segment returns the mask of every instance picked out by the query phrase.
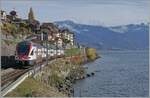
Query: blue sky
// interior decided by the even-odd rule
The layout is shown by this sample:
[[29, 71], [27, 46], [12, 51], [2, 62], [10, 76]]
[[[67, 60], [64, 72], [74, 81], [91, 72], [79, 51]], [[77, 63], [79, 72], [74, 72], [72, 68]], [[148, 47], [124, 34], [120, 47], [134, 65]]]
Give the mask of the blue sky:
[[72, 20], [78, 23], [88, 24], [95, 25], [103, 25], [108, 26], [121, 25], [133, 23], [149, 22], [150, 16], [150, 0], [25, 0], [20, 0], [22, 1], [16, 0], [1, 0], [1, 9], [6, 11], [8, 14], [13, 8], [17, 11], [19, 16], [23, 18], [27, 18], [30, 6], [31, 7], [32, 7], [36, 18], [42, 22], [49, 22], [65, 20]]

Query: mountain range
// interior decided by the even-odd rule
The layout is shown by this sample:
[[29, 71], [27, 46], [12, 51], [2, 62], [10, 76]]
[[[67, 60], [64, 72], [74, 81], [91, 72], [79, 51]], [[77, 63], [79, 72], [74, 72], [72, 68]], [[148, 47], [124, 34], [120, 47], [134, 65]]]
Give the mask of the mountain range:
[[124, 49], [131, 50], [144, 49], [148, 49], [149, 45], [149, 28], [148, 24], [140, 23], [142, 24], [134, 24], [115, 26], [109, 27], [98, 25], [97, 26], [93, 25], [82, 24], [76, 23], [72, 21], [68, 20], [64, 20], [66, 21], [56, 21], [55, 24], [58, 25], [59, 28], [67, 28], [74, 32], [75, 36], [75, 39], [78, 43], [83, 44], [89, 47], [93, 47], [99, 49], [117, 49], [121, 50]]

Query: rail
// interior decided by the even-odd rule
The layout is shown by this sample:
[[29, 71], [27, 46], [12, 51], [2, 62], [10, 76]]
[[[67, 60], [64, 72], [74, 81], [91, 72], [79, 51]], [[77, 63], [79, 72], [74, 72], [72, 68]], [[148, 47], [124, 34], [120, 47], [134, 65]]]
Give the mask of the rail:
[[42, 64], [37, 65], [39, 66], [33, 66], [33, 67], [28, 69], [20, 70], [19, 69], [14, 71], [11, 73], [4, 76], [2, 76], [1, 87], [1, 96], [4, 96], [8, 93], [14, 89], [20, 84], [28, 77], [32, 75], [34, 75], [40, 71], [42, 67], [43, 67], [47, 64], [44, 63]]

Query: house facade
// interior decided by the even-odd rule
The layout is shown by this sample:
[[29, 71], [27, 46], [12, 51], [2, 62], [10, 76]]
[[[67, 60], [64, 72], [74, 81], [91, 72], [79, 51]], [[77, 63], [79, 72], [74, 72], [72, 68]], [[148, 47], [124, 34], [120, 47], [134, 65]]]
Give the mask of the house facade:
[[68, 29], [65, 29], [61, 30], [62, 35], [64, 40], [65, 40], [65, 43], [71, 45], [69, 46], [74, 46], [74, 33], [68, 30]]
[[57, 26], [52, 23], [44, 23], [41, 25], [41, 29], [43, 33], [44, 32], [48, 33], [48, 41], [52, 42], [54, 44], [58, 46], [56, 47], [62, 48], [63, 46], [63, 42], [61, 34], [61, 32], [59, 32], [59, 30]]
[[6, 21], [7, 17], [6, 18], [7, 15], [5, 11], [1, 10], [1, 19], [2, 21]]

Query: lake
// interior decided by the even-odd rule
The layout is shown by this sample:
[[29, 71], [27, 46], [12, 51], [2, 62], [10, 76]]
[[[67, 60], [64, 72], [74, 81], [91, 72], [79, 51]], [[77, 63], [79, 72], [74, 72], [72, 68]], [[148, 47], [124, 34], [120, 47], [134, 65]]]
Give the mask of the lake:
[[85, 70], [88, 72], [86, 73], [95, 72], [95, 75], [84, 79], [82, 80], [78, 80], [74, 85], [74, 96], [77, 97], [81, 97], [79, 96], [86, 97], [147, 97], [149, 93], [149, 58], [148, 51], [101, 51], [100, 54], [101, 58], [100, 58], [93, 62], [83, 65], [89, 68]]

